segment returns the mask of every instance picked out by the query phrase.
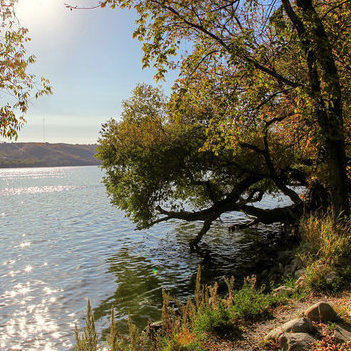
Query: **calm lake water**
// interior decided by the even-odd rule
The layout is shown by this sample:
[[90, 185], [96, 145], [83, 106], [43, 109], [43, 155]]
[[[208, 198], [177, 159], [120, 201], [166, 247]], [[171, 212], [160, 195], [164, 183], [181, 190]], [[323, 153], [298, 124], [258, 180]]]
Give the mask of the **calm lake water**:
[[[177, 222], [158, 225], [149, 230], [135, 231], [135, 226], [119, 211], [111, 206], [101, 183], [102, 171], [97, 167], [63, 167], [53, 168], [0, 169], [0, 350], [72, 350], [75, 322], [82, 326], [88, 297], [93, 307], [99, 332], [107, 328], [109, 311], [113, 305], [121, 321], [129, 314], [140, 327], [144, 327], [148, 320], [160, 319], [161, 294], [163, 288], [180, 298], [185, 298], [193, 289], [194, 278], [198, 264], [204, 261], [200, 254], [189, 254], [188, 242], [199, 228], [199, 224], [184, 224]], [[274, 242], [263, 232], [229, 233], [225, 223], [218, 222], [204, 240], [202, 251], [211, 253], [211, 262], [204, 268], [204, 280], [227, 274], [238, 274], [262, 257], [261, 249], [266, 251]], [[270, 206], [277, 200], [267, 199], [265, 205]], [[233, 218], [224, 217], [223, 222], [229, 221]]]

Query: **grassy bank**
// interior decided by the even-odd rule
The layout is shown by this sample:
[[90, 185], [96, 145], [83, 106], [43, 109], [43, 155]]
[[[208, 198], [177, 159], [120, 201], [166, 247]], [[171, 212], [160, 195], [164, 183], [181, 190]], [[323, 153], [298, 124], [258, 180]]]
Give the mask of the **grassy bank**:
[[[110, 332], [104, 346], [98, 346], [98, 340], [95, 330], [93, 315], [90, 305], [88, 306], [86, 326], [81, 334], [76, 329], [76, 351], [116, 350], [144, 350], [177, 351], [221, 350], [221, 344], [228, 341], [235, 345], [235, 340], [241, 338], [246, 325], [263, 324], [268, 320], [273, 319], [276, 313], [299, 301], [317, 298], [315, 294], [319, 293], [335, 295], [342, 289], [348, 289], [351, 275], [351, 244], [350, 223], [344, 221], [334, 222], [330, 216], [319, 217], [311, 216], [302, 220], [300, 226], [301, 242], [294, 254], [302, 260], [303, 268], [297, 282], [291, 278], [285, 278], [282, 288], [275, 291], [274, 287], [257, 286], [255, 276], [247, 277], [239, 290], [234, 289], [234, 278], [226, 279], [227, 291], [224, 295], [219, 296], [217, 282], [212, 286], [201, 286], [201, 268], [198, 269], [194, 297], [183, 304], [164, 292], [163, 299], [162, 320], [158, 323], [151, 323], [147, 329], [142, 332], [129, 320], [130, 337], [119, 335], [114, 319], [114, 314], [112, 309]], [[343, 294], [342, 304], [346, 307], [340, 309], [340, 315], [348, 316], [348, 305]], [[262, 349], [273, 350], [273, 345], [265, 346], [263, 338], [260, 341]], [[334, 350], [334, 348], [325, 348], [321, 347], [314, 350]]]

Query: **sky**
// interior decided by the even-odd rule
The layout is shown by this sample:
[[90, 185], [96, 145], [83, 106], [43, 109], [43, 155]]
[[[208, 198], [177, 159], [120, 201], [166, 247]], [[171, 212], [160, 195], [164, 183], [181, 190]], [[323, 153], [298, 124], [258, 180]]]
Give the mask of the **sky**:
[[31, 100], [29, 112], [26, 114], [27, 124], [19, 133], [18, 142], [37, 142], [87, 144], [96, 143], [101, 125], [112, 117], [118, 119], [121, 111], [121, 102], [130, 96], [137, 83], [142, 82], [161, 86], [167, 95], [176, 77], [176, 72], [169, 73], [166, 77], [166, 81], [159, 84], [152, 78], [156, 72], [152, 69], [142, 69], [142, 44], [132, 36], [137, 16], [134, 11], [107, 8], [91, 10], [67, 10], [65, 3], [84, 6], [96, 5], [97, 0], [18, 0], [16, 12], [21, 25], [29, 29], [29, 33], [32, 40], [26, 45], [28, 53], [36, 56], [37, 61], [29, 70], [39, 78], [43, 76], [49, 79], [53, 88], [54, 95]]

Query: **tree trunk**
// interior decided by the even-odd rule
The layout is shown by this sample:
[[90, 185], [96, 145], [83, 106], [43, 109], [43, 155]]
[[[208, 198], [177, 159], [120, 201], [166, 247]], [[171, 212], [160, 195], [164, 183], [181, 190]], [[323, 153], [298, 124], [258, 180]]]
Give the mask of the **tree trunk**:
[[331, 191], [331, 196], [333, 211], [336, 216], [343, 215], [348, 216], [350, 212], [348, 196], [348, 191], [346, 169], [346, 164], [345, 145], [344, 140], [333, 140], [327, 139], [326, 142], [328, 162], [329, 174], [329, 180]]
[[329, 183], [331, 195], [332, 208], [335, 216], [343, 215], [348, 216], [350, 212], [347, 181], [346, 164], [346, 157], [344, 135], [342, 96], [339, 77], [333, 54], [332, 47], [322, 21], [314, 7], [313, 0], [296, 0], [296, 4], [300, 14], [295, 12], [289, 0], [282, 0], [285, 11], [292, 22], [298, 34], [302, 49], [306, 57], [309, 77], [310, 93], [315, 103], [317, 119], [323, 135], [327, 155]]

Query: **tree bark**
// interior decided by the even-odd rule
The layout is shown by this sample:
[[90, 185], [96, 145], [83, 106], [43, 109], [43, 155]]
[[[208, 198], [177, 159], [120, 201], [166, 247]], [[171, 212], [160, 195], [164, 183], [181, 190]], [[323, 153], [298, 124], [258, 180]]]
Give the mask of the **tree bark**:
[[295, 12], [288, 0], [282, 0], [283, 5], [286, 12], [297, 32], [299, 37], [302, 49], [306, 57], [308, 69], [310, 94], [315, 104], [316, 116], [323, 135], [326, 149], [329, 175], [329, 183], [331, 194], [331, 199], [333, 211], [335, 216], [343, 215], [348, 216], [350, 212], [348, 193], [346, 166], [346, 159], [343, 118], [342, 99], [339, 77], [328, 36], [325, 30], [324, 26], [315, 9], [312, 0], [296, 0], [296, 5], [299, 10], [301, 17]]

